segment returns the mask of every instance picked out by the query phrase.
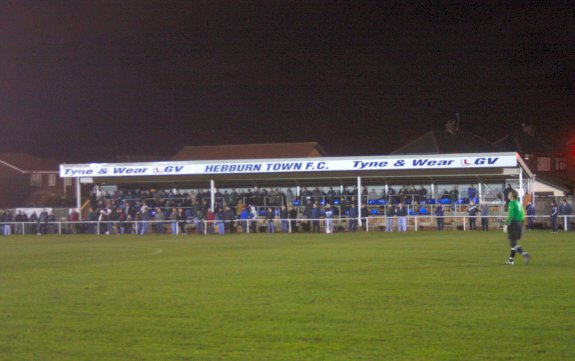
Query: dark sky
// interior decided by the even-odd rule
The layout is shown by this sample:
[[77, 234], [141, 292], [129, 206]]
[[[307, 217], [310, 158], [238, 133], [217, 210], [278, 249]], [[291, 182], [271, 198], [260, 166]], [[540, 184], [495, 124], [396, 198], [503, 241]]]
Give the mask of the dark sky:
[[444, 2], [418, 1], [159, 1], [7, 0], [0, 2], [0, 151], [25, 151], [39, 156], [99, 158], [118, 153], [172, 153], [185, 145], [318, 141], [330, 155], [384, 154], [430, 130], [438, 130], [459, 111], [462, 130], [471, 131], [492, 140], [519, 129], [522, 121], [534, 123], [541, 134], [558, 137], [570, 133], [575, 126], [575, 1]]

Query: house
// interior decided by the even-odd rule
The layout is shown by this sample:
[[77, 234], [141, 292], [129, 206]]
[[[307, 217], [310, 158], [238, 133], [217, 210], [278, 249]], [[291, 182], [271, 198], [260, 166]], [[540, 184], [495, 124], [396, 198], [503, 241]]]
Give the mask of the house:
[[569, 152], [567, 147], [553, 145], [540, 137], [536, 137], [532, 127], [523, 123], [523, 132], [504, 137], [495, 142], [491, 142], [470, 132], [458, 131], [454, 121], [446, 122], [444, 131], [430, 131], [390, 153], [399, 155], [414, 154], [436, 154], [506, 152], [515, 152], [519, 154], [532, 172], [537, 174], [534, 189], [535, 194], [560, 196], [572, 192], [575, 175], [575, 152]]
[[425, 154], [442, 154], [465, 153], [493, 153], [505, 151], [502, 148], [481, 137], [469, 132], [457, 130], [452, 122], [448, 122], [444, 131], [430, 131], [390, 153], [392, 155]]
[[40, 159], [24, 153], [0, 153], [0, 208], [22, 207], [27, 206], [31, 207], [54, 206], [63, 205], [68, 203], [68, 199], [73, 200], [74, 196], [74, 192], [72, 180], [59, 177], [59, 164], [56, 160], [50, 159]]
[[513, 151], [519, 153], [528, 165], [531, 170], [540, 176], [557, 181], [564, 186], [572, 189], [575, 181], [575, 153], [571, 144], [554, 143], [535, 133], [535, 128], [531, 125], [524, 123], [522, 125], [522, 131], [512, 135], [508, 135], [496, 141], [494, 144], [506, 151]]

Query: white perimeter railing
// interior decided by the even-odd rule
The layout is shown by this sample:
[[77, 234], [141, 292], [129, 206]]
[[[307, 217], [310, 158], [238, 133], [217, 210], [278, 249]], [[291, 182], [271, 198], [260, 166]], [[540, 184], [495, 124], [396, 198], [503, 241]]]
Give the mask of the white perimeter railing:
[[[225, 233], [230, 230], [237, 231], [238, 226], [242, 232], [247, 233], [271, 231], [268, 220], [262, 218], [255, 219], [236, 219], [232, 221], [212, 221], [202, 220], [190, 221], [156, 220], [140, 221], [84, 221], [28, 222], [0, 222], [0, 234], [4, 235], [19, 234], [99, 234], [183, 234], [194, 233], [203, 234], [218, 233], [223, 226]], [[326, 225], [336, 232], [350, 231], [350, 226], [367, 232], [384, 231], [391, 225], [391, 231], [398, 231], [398, 217], [370, 216], [362, 219], [360, 225], [357, 218], [332, 218], [310, 219], [306, 218], [288, 219], [275, 218], [272, 222], [276, 232], [291, 233], [297, 231], [311, 232], [314, 225], [322, 232], [326, 232]], [[438, 230], [437, 219], [442, 218], [444, 222], [444, 229], [470, 231], [469, 215], [452, 215], [441, 217], [437, 217], [433, 215], [410, 215], [405, 217], [406, 227], [409, 231]], [[551, 229], [551, 216], [533, 216], [533, 223], [534, 229]], [[501, 230], [505, 222], [506, 216], [488, 216], [488, 230]], [[571, 223], [575, 222], [575, 215], [557, 217], [557, 228], [566, 231], [571, 230]], [[481, 217], [475, 217], [477, 231], [482, 229]], [[528, 224], [528, 216], [524, 223]]]

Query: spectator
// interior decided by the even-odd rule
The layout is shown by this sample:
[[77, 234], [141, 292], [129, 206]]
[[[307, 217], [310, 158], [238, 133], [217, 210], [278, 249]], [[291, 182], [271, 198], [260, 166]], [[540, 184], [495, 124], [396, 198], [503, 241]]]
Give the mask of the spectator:
[[475, 201], [475, 199], [477, 195], [477, 190], [474, 185], [470, 185], [467, 191], [468, 195], [469, 201]]
[[320, 231], [320, 219], [319, 221], [320, 215], [320, 211], [317, 203], [313, 203], [310, 216], [312, 225], [312, 232], [317, 233], [321, 232]]
[[567, 231], [571, 230], [570, 229], [570, 216], [572, 212], [572, 207], [568, 204], [566, 199], [563, 199], [561, 204], [559, 208], [559, 213], [562, 217], [563, 215], [564, 225], [564, 229]]
[[46, 209], [43, 209], [38, 218], [38, 235], [46, 234], [48, 230], [48, 213]]
[[551, 207], [550, 220], [551, 224], [552, 232], [557, 232], [557, 225], [558, 209], [557, 205], [554, 200], [553, 202], [552, 200]]
[[292, 206], [291, 205], [288, 209], [288, 215], [290, 220], [290, 224], [291, 232], [297, 232], [298, 230], [297, 223], [296, 218], [297, 220], [297, 210]]
[[249, 206], [250, 210], [249, 209], [250, 214], [249, 217], [251, 225], [251, 232], [253, 233], [257, 233], [257, 220], [258, 216], [256, 207], [253, 205]]
[[386, 221], [386, 232], [393, 232], [393, 221], [395, 214], [395, 210], [392, 204], [388, 203], [385, 211]]
[[148, 232], [150, 215], [149, 212], [148, 206], [144, 204], [140, 209], [141, 217], [140, 227], [138, 232], [140, 235], [144, 235]]
[[367, 218], [369, 215], [369, 210], [365, 203], [363, 203], [361, 204], [360, 215], [363, 229], [365, 229], [367, 225]]
[[356, 232], [357, 230], [358, 219], [357, 219], [359, 214], [355, 204], [353, 203], [352, 203], [349, 210], [349, 216], [348, 227], [349, 232]]
[[274, 216], [274, 212], [272, 208], [271, 207], [267, 209], [266, 218], [267, 228], [267, 232], [269, 233], [275, 233]]
[[162, 210], [158, 207], [155, 210], [155, 219], [156, 231], [159, 235], [164, 233], [164, 227], [165, 215]]
[[488, 231], [489, 229], [489, 207], [487, 204], [483, 203], [481, 204], [480, 205], [480, 213], [482, 230], [484, 231]]
[[174, 235], [178, 234], [178, 213], [177, 208], [173, 207], [170, 214], [171, 228], [171, 233]]
[[407, 210], [403, 203], [398, 203], [398, 207], [395, 211], [398, 221], [398, 231], [401, 232], [406, 232], [407, 228], [407, 224], [406, 220], [407, 214]]
[[36, 234], [40, 235], [38, 226], [39, 224], [39, 218], [36, 212], [34, 210], [29, 218], [29, 222], [33, 223], [32, 224], [31, 226], [32, 230], [32, 233], [36, 233]]
[[249, 211], [247, 207], [243, 207], [243, 208], [240, 214], [240, 220], [243, 232], [246, 233], [248, 232], [249, 220]]
[[469, 218], [469, 224], [470, 230], [476, 230], [476, 218], [478, 211], [478, 207], [475, 203], [474, 201], [470, 201], [468, 211], [467, 213]]
[[289, 231], [289, 218], [288, 211], [285, 205], [282, 205], [280, 211], [281, 227], [281, 231], [284, 233], [288, 233]]
[[182, 234], [186, 234], [186, 224], [187, 218], [183, 208], [179, 207], [177, 211], [177, 221], [179, 229], [181, 233]]
[[333, 233], [333, 209], [329, 203], [327, 203], [324, 210], [325, 214], [325, 227], [326, 233]]
[[439, 203], [438, 204], [435, 209], [434, 214], [435, 212], [437, 227], [438, 231], [444, 231], [444, 219], [445, 209], [443, 204]]
[[3, 222], [3, 228], [2, 232], [4, 236], [8, 236], [12, 234], [12, 227], [11, 222], [13, 222], [13, 218], [11, 212], [9, 211], [5, 211], [2, 215], [1, 221]]
[[459, 192], [456, 186], [454, 186], [450, 192], [450, 194], [449, 192], [452, 208], [452, 212], [455, 212], [455, 207], [459, 198]]
[[526, 208], [527, 220], [527, 230], [530, 231], [534, 228], [534, 223], [536, 212], [535, 208], [531, 201], [530, 200], [527, 204]]
[[230, 233], [234, 233], [234, 229], [235, 213], [229, 206], [225, 206], [224, 213], [224, 219], [226, 231]]
[[15, 233], [18, 234], [25, 234], [24, 229], [25, 224], [23, 223], [27, 221], [24, 219], [25, 213], [22, 211], [20, 209], [15, 217], [16, 227]]
[[75, 210], [77, 209], [72, 209], [72, 210], [70, 213], [68, 218], [71, 223], [70, 226], [70, 233], [74, 234], [78, 233], [77, 230], [78, 226], [77, 222], [79, 221], [79, 213]]
[[216, 218], [216, 216], [210, 207], [209, 209], [208, 207], [205, 218], [207, 225], [207, 232], [209, 233], [213, 233], [214, 225]]

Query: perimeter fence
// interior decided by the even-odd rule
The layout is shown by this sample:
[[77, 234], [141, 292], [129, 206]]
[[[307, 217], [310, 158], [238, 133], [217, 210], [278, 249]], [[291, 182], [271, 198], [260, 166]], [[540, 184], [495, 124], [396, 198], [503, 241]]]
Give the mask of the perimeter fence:
[[[409, 215], [405, 217], [368, 216], [362, 219], [346, 217], [313, 219], [309, 218], [289, 218], [285, 219], [275, 218], [271, 220], [263, 218], [252, 219], [216, 220], [195, 219], [183, 221], [162, 220], [132, 221], [64, 221], [38, 222], [0, 222], [0, 230], [3, 236], [11, 235], [80, 234], [114, 235], [133, 234], [141, 235], [154, 234], [171, 234], [175, 235], [190, 234], [204, 235], [234, 233], [259, 233], [264, 232], [275, 233], [318, 232], [323, 233], [354, 232], [361, 231], [365, 232], [430, 231], [489, 231], [502, 230], [506, 216], [472, 217], [465, 215], [448, 215], [441, 217], [430, 215]], [[553, 217], [538, 215], [526, 218], [525, 225], [526, 230], [553, 230], [570, 231], [574, 229], [575, 215]]]

